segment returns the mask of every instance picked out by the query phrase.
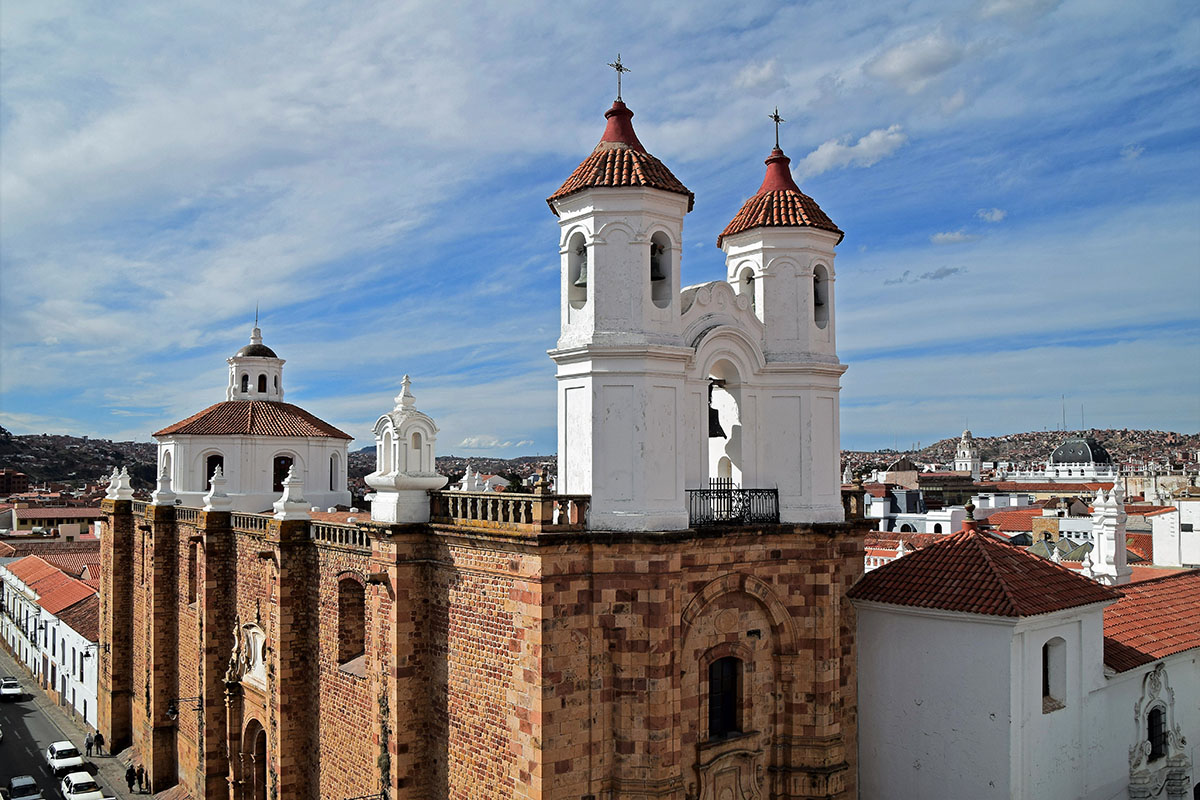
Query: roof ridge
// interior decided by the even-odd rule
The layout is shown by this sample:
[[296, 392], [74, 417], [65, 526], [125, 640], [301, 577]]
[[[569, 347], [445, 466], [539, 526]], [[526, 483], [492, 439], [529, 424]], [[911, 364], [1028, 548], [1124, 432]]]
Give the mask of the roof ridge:
[[[1190, 577], [1200, 575], [1200, 567], [1186, 570], [1130, 583], [1122, 585], [1125, 588], [1140, 587], [1182, 577]], [[1159, 565], [1144, 565], [1154, 567]]]
[[998, 540], [990, 538], [985, 539], [978, 531], [963, 531], [967, 536], [968, 541], [974, 542], [996, 580], [998, 581], [1010, 608], [1014, 612], [1013, 616], [1019, 616], [1019, 607], [1006, 580], [999, 571], [999, 567], [983, 542], [993, 542], [1000, 544]]

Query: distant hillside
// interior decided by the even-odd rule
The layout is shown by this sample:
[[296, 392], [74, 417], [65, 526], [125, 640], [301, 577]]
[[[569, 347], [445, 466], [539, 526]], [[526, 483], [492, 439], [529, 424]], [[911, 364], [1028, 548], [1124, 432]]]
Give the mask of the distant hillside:
[[8, 467], [27, 474], [33, 483], [56, 482], [82, 483], [96, 481], [108, 475], [114, 467], [128, 467], [135, 488], [153, 488], [156, 476], [157, 446], [153, 443], [128, 441], [124, 442], [54, 434], [14, 435], [0, 426], [0, 467]]
[[[1148, 430], [1112, 429], [1090, 429], [1071, 431], [1047, 431], [1020, 433], [994, 437], [975, 437], [983, 461], [1006, 461], [1025, 466], [1045, 462], [1056, 447], [1069, 437], [1078, 436], [1091, 437], [1104, 447], [1117, 462], [1132, 460], [1176, 465], [1194, 464], [1200, 445], [1200, 435]], [[948, 463], [953, 461], [959, 438], [957, 434], [916, 451], [843, 451], [843, 466], [848, 462], [855, 469], [885, 466], [906, 453], [919, 462]]]

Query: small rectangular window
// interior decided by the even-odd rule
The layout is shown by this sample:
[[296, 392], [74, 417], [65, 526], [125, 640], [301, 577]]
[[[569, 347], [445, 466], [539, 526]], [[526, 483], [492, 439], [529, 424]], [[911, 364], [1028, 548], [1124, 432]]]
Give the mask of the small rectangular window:
[[709, 738], [718, 738], [741, 732], [740, 717], [740, 698], [738, 688], [741, 664], [740, 660], [734, 657], [725, 657], [711, 663], [709, 669]]
[[1151, 747], [1149, 760], [1154, 761], [1166, 756], [1166, 732], [1165, 717], [1161, 708], [1153, 708], [1148, 715], [1148, 737]]

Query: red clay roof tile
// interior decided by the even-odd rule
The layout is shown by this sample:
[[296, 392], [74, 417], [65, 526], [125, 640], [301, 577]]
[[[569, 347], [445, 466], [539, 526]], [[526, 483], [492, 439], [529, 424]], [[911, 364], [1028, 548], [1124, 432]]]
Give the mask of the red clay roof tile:
[[1192, 570], [1164, 577], [1121, 586], [1122, 598], [1104, 611], [1104, 663], [1118, 672], [1123, 672], [1185, 650], [1200, 647], [1200, 570]]
[[188, 418], [155, 432], [154, 437], [173, 435], [248, 435], [294, 437], [324, 437], [348, 439], [354, 438], [295, 405], [281, 402], [263, 401], [223, 401], [207, 408]]
[[820, 208], [814, 200], [800, 191], [792, 178], [788, 165], [791, 161], [776, 147], [766, 161], [767, 169], [763, 182], [757, 193], [746, 201], [738, 213], [718, 237], [716, 246], [720, 247], [724, 238], [748, 230], [760, 227], [811, 227], [830, 231], [839, 234], [839, 243], [844, 234]]
[[1026, 617], [1119, 598], [1119, 593], [1067, 569], [975, 530], [964, 530], [868, 573], [847, 594], [852, 598], [901, 605], [1009, 617]]
[[556, 192], [546, 200], [557, 216], [554, 201], [590, 188], [603, 187], [647, 187], [688, 196], [688, 211], [693, 210], [694, 194], [683, 185], [662, 162], [646, 151], [634, 133], [631, 121], [633, 114], [619, 99], [605, 114], [608, 123], [604, 134], [594, 150], [573, 172]]

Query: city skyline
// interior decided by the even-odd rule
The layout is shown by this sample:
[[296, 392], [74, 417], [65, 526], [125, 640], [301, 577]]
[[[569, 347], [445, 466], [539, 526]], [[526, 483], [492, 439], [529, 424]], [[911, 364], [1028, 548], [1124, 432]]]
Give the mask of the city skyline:
[[1183, 3], [1135, 9], [1119, 3], [995, 0], [968, 5], [919, 3], [899, 8], [709, 4], [667, 9], [592, 4], [548, 13], [523, 5], [491, 18], [423, 4], [294, 9], [290, 16], [228, 4], [172, 13], [116, 3], [100, 14], [70, 5], [8, 9], [0, 28], [4, 53], [0, 335], [0, 424], [16, 433], [56, 432], [136, 440], [224, 398], [226, 359], [247, 341], [257, 304], [265, 341], [285, 359], [286, 398], [354, 435], [359, 449], [409, 373], [419, 403], [440, 425], [439, 453], [506, 457], [555, 451], [554, 369], [546, 353], [558, 335], [558, 228], [544, 201], [598, 141], [616, 86], [608, 63], [620, 52], [629, 69], [621, 89], [641, 141], [696, 194], [696, 209], [684, 220], [683, 284], [724, 278], [716, 236], [760, 182], [780, 109], [780, 140], [799, 183], [847, 234], [836, 259], [838, 352], [843, 364], [842, 447], [872, 449], [947, 438], [969, 424], [979, 436], [1029, 430], [1077, 427], [1083, 404], [1087, 427], [1196, 431], [1200, 425], [1200, 200], [1197, 196], [1200, 13]]

